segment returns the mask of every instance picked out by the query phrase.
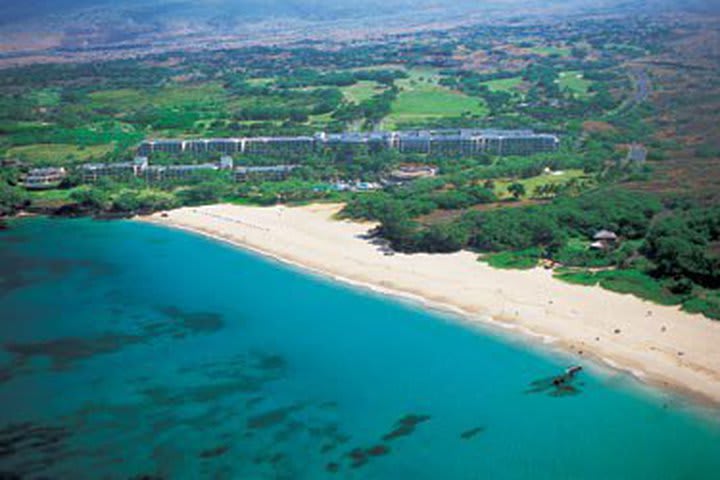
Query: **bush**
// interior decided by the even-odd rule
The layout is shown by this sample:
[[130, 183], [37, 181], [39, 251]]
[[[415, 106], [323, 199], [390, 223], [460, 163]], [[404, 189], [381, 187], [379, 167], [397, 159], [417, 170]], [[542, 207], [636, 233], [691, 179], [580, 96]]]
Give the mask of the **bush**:
[[531, 269], [537, 266], [538, 262], [543, 252], [539, 249], [526, 249], [526, 250], [511, 252], [503, 252], [491, 254], [480, 258], [481, 261], [485, 261], [492, 267], [502, 269]]
[[94, 210], [102, 210], [106, 209], [110, 202], [109, 194], [106, 191], [96, 187], [88, 186], [81, 186], [73, 190], [70, 196], [71, 200], [82, 207]]
[[691, 313], [700, 313], [709, 318], [720, 320], [720, 292], [716, 291], [711, 292], [706, 292], [697, 297], [686, 300], [683, 304], [682, 309]]
[[675, 305], [681, 302], [681, 298], [666, 290], [660, 281], [642, 272], [635, 270], [614, 270], [595, 273], [599, 279], [600, 286], [607, 289], [620, 293], [628, 293], [653, 302], [663, 305]]
[[0, 180], [0, 216], [14, 214], [29, 203], [29, 198], [25, 191], [18, 187], [11, 186]]

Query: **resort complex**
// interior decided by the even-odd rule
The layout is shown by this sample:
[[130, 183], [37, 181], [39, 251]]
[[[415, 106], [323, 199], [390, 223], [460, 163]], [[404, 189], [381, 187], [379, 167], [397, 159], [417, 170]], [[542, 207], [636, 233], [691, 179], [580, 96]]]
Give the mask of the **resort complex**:
[[67, 170], [63, 167], [48, 167], [44, 168], [39, 168], [30, 170], [23, 183], [26, 189], [31, 190], [39, 190], [55, 188], [59, 186], [67, 175]]
[[[209, 139], [160, 139], [143, 141], [137, 148], [137, 155], [133, 161], [105, 163], [87, 163], [79, 166], [79, 173], [84, 183], [93, 183], [103, 178], [118, 180], [140, 178], [149, 181], [182, 180], [204, 172], [223, 170], [233, 171], [233, 179], [240, 182], [255, 179], [283, 180], [300, 165], [285, 163], [258, 166], [246, 165], [235, 166], [234, 158], [246, 155], [264, 155], [269, 157], [294, 156], [317, 152], [354, 150], [361, 147], [376, 151], [391, 149], [404, 153], [423, 155], [447, 155], [470, 156], [483, 154], [490, 155], [528, 155], [558, 150], [559, 142], [557, 135], [536, 133], [531, 130], [496, 130], [460, 129], [456, 130], [418, 130], [408, 131], [328, 134], [323, 132], [313, 136], [225, 138]], [[403, 182], [436, 175], [438, 169], [432, 165], [408, 164], [393, 171], [387, 182]], [[205, 158], [205, 163], [161, 165], [150, 165], [149, 158], [159, 155], [191, 157], [195, 156]], [[40, 184], [45, 188], [53, 188], [46, 180], [49, 169], [37, 169], [30, 171], [28, 189]]]
[[386, 132], [329, 133], [321, 132], [312, 136], [254, 137], [211, 139], [163, 139], [149, 140], [142, 142], [138, 149], [138, 155], [148, 157], [158, 153], [171, 154], [204, 154], [219, 153], [228, 155], [257, 154], [269, 155], [342, 149], [362, 146], [378, 149], [392, 149], [404, 153], [460, 155], [468, 156], [481, 154], [500, 155], [527, 155], [558, 150], [559, 138], [554, 134], [536, 133], [531, 130], [506, 130], [456, 129], [454, 130], [417, 130]]

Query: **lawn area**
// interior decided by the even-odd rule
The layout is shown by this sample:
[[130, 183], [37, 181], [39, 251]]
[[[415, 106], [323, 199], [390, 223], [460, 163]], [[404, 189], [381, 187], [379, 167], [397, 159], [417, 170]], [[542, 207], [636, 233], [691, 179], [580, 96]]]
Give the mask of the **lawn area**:
[[93, 106], [98, 107], [103, 107], [126, 108], [136, 107], [149, 101], [149, 95], [138, 90], [126, 88], [127, 89], [121, 89], [101, 91], [92, 92], [88, 94]]
[[515, 77], [500, 79], [492, 80], [482, 83], [485, 85], [492, 91], [501, 91], [512, 92], [516, 91], [518, 86], [522, 83], [522, 78], [518, 76], [519, 77]]
[[199, 85], [173, 86], [158, 90], [152, 97], [152, 101], [160, 106], [169, 107], [184, 107], [197, 106], [220, 103], [226, 100], [227, 93], [220, 83], [206, 83]]
[[511, 183], [521, 183], [525, 188], [527, 196], [532, 196], [534, 190], [541, 185], [550, 184], [564, 184], [574, 178], [583, 178], [587, 175], [580, 169], [569, 169], [569, 170], [553, 172], [552, 174], [543, 174], [525, 179], [515, 180], [496, 180], [494, 191], [498, 198], [502, 199], [511, 197], [511, 194], [506, 190]]
[[571, 52], [571, 48], [564, 48], [552, 46], [536, 46], [528, 49], [529, 51], [538, 55], [548, 56], [553, 55], [558, 55], [562, 57], [566, 57], [570, 56]]
[[41, 202], [45, 203], [56, 202], [66, 202], [70, 200], [70, 197], [73, 191], [77, 190], [77, 187], [73, 188], [65, 189], [37, 190], [28, 192], [33, 202]]
[[345, 98], [350, 102], [359, 103], [370, 98], [375, 95], [383, 92], [385, 88], [380, 86], [379, 82], [369, 81], [360, 81], [353, 85], [341, 88], [341, 90]]
[[206, 84], [173, 86], [145, 91], [134, 89], [121, 89], [92, 92], [88, 94], [94, 108], [111, 108], [119, 110], [132, 109], [151, 104], [158, 107], [195, 107], [222, 102], [226, 97], [226, 92], [219, 83], [204, 83]]
[[18, 158], [33, 165], [57, 165], [70, 162], [80, 163], [99, 159], [103, 156], [113, 151], [114, 145], [108, 144], [89, 146], [79, 146], [67, 144], [36, 144], [34, 145], [25, 145], [10, 148], [6, 154], [6, 158]]
[[431, 69], [414, 69], [409, 72], [410, 77], [396, 82], [401, 91], [392, 106], [391, 113], [385, 120], [392, 128], [402, 123], [417, 122], [447, 117], [458, 117], [464, 114], [483, 116], [487, 114], [487, 109], [483, 101], [449, 89], [437, 84], [439, 78], [437, 72]]
[[583, 78], [582, 73], [578, 71], [569, 71], [567, 72], [561, 72], [557, 81], [560, 89], [562, 90], [567, 89], [571, 91], [576, 96], [587, 96], [589, 89], [592, 84], [592, 82]]
[[268, 86], [274, 83], [276, 79], [272, 78], [251, 78], [246, 80], [247, 83], [253, 86]]
[[60, 90], [56, 88], [45, 88], [33, 91], [29, 96], [34, 103], [40, 107], [46, 107], [57, 106], [60, 102]]

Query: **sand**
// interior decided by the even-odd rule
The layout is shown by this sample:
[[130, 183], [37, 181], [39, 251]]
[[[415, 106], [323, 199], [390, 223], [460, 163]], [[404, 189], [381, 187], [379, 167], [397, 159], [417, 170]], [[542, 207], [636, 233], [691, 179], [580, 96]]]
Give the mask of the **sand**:
[[425, 302], [428, 306], [443, 307], [461, 314], [470, 321], [498, 324], [523, 334], [539, 337], [577, 356], [579, 362], [585, 357], [601, 359], [613, 367], [628, 371], [645, 382], [682, 392], [720, 406], [720, 322], [683, 312], [677, 307], [659, 306], [628, 295], [619, 294], [594, 287], [571, 285], [552, 278], [552, 272], [542, 268], [524, 271], [495, 269], [477, 260], [477, 255], [466, 251], [450, 254], [402, 254], [386, 255], [383, 249], [362, 237], [373, 224], [333, 220], [341, 205], [319, 204], [301, 207], [255, 207], [231, 205], [217, 205], [193, 208], [187, 207], [142, 218], [155, 223], [190, 230], [235, 244], [336, 279]]

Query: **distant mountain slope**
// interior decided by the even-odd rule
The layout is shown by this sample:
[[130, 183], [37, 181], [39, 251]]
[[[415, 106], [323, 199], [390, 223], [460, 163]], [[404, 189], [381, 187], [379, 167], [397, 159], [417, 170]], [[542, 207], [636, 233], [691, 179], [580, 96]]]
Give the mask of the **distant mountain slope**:
[[0, 24], [33, 20], [51, 16], [68, 16], [90, 10], [105, 9], [147, 13], [152, 17], [147, 20], [158, 20], [154, 17], [174, 17], [192, 15], [200, 19], [212, 18], [220, 15], [232, 18], [248, 18], [281, 17], [316, 19], [332, 19], [358, 15], [366, 16], [385, 15], [413, 9], [421, 9], [434, 6], [447, 10], [454, 10], [458, 8], [482, 8], [483, 3], [460, 0], [445, 2], [434, 0], [361, 0], [357, 1], [341, 0], [161, 0], [154, 1], [147, 0], [3, 0], [0, 4]]
[[380, 33], [401, 33], [427, 28], [446, 28], [468, 23], [535, 18], [559, 19], [565, 14], [584, 16], [600, 13], [642, 14], [680, 8], [697, 10], [710, 7], [718, 0], [0, 0], [0, 61], [18, 62], [30, 55], [54, 55], [59, 51], [66, 55], [95, 51], [99, 55], [121, 56], [123, 51], [145, 53], [188, 48], [213, 48], [217, 46], [298, 41], [302, 39], [357, 39]]

